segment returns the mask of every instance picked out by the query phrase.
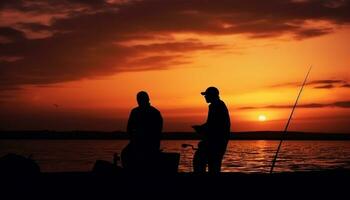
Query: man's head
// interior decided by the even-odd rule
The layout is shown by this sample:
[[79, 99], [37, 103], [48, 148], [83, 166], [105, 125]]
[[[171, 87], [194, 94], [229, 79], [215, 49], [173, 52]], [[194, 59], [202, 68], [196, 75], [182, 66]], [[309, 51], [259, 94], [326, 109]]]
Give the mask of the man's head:
[[150, 103], [149, 104], [150, 99], [148, 94], [146, 94], [148, 93], [144, 91], [140, 91], [139, 93], [138, 91], [137, 97], [137, 101], [139, 106], [142, 107], [149, 105]]
[[214, 101], [219, 99], [219, 90], [215, 87], [208, 87], [205, 92], [201, 92], [201, 95], [205, 96], [205, 98], [207, 103], [212, 103]]

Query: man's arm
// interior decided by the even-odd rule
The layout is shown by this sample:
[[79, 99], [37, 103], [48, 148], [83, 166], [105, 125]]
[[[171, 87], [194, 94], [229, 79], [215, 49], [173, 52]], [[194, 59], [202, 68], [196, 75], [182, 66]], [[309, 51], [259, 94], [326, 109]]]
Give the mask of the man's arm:
[[155, 137], [156, 137], [154, 141], [156, 142], [154, 147], [156, 148], [155, 150], [159, 151], [160, 149], [160, 141], [162, 138], [163, 122], [163, 118], [159, 111], [157, 111], [157, 115], [156, 115], [157, 117], [155, 119], [156, 125], [155, 129], [156, 127], [156, 133]]
[[163, 119], [161, 114], [159, 111], [159, 132], [162, 132], [163, 126]]
[[134, 131], [135, 127], [135, 123], [134, 110], [132, 110], [129, 116], [128, 122], [127, 125], [127, 134], [129, 134], [129, 136], [132, 136], [132, 134]]
[[208, 129], [208, 124], [209, 118], [211, 111], [210, 107], [209, 105], [208, 117], [207, 115], [207, 120], [204, 124], [200, 125], [195, 125], [191, 127], [195, 130], [195, 132], [200, 134], [201, 135], [205, 135]]

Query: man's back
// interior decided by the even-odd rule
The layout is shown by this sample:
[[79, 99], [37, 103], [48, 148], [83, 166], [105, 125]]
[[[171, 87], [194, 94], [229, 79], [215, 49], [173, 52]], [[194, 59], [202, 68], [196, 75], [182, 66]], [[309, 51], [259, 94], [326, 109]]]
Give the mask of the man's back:
[[229, 136], [230, 130], [230, 118], [228, 110], [224, 102], [220, 100], [213, 102], [209, 105], [209, 110], [208, 117], [207, 121], [208, 133], [209, 140], [223, 140], [221, 139], [227, 140]]
[[150, 151], [159, 151], [163, 119], [159, 111], [155, 108], [151, 106], [147, 106], [145, 107], [137, 107], [132, 110], [129, 119], [127, 128], [127, 132], [129, 133], [131, 138], [130, 141], [133, 147], [141, 151], [147, 152]]

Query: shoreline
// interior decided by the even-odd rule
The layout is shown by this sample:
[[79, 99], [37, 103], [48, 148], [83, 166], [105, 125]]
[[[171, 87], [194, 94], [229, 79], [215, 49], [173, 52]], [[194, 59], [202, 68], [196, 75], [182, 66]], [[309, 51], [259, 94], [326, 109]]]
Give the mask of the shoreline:
[[[128, 135], [124, 132], [113, 132], [91, 131], [53, 131], [44, 130], [40, 131], [0, 131], [0, 140], [127, 140], [129, 139]], [[350, 134], [344, 133], [322, 133], [300, 132], [287, 132], [287, 134], [277, 131], [258, 131], [254, 132], [231, 132], [230, 140], [279, 140], [283, 137], [283, 140], [335, 140], [345, 141], [350, 140]], [[162, 140], [201, 140], [200, 136], [193, 132], [164, 132], [162, 135]]]

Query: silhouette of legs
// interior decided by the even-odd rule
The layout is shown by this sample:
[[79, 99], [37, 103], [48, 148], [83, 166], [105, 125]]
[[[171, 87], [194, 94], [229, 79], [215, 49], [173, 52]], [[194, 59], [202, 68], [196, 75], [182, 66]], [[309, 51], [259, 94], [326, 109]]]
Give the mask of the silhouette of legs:
[[228, 141], [217, 141], [213, 146], [212, 144], [209, 148], [208, 159], [208, 169], [209, 173], [213, 174], [217, 174], [221, 172], [221, 167], [223, 158], [226, 151]]
[[208, 172], [211, 174], [218, 174], [222, 171], [221, 170], [222, 161], [226, 150], [227, 144], [226, 140], [222, 142], [218, 142], [214, 145], [209, 145], [205, 142], [200, 142], [198, 145], [198, 150], [195, 152], [193, 160], [193, 169], [194, 173], [205, 173], [207, 165], [208, 165]]
[[213, 155], [209, 155], [208, 160], [208, 172], [211, 174], [219, 174], [221, 170], [221, 166], [223, 157], [223, 155], [219, 155], [211, 154]]
[[206, 166], [208, 162], [207, 160], [207, 156], [203, 150], [199, 149], [195, 152], [193, 160], [193, 172], [196, 173], [205, 173], [206, 171]]

